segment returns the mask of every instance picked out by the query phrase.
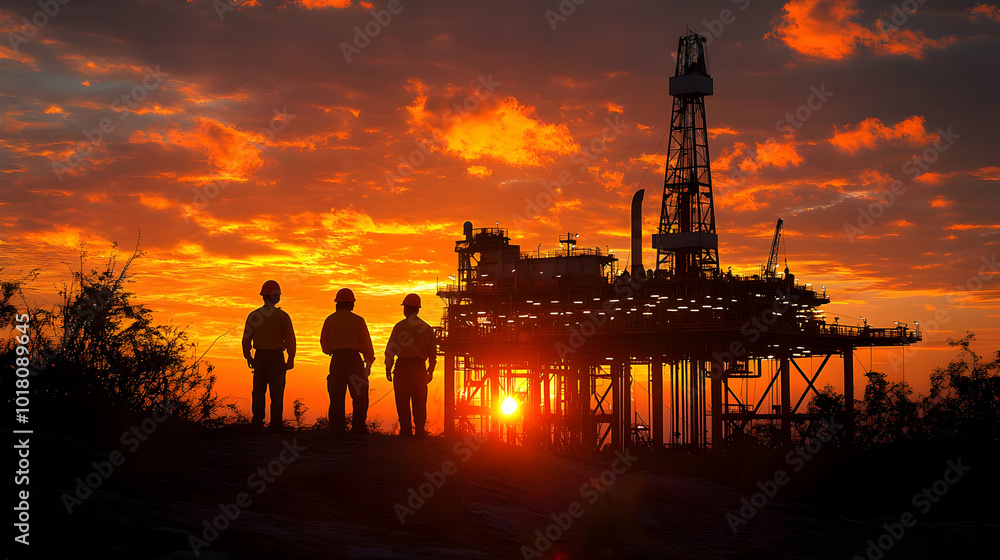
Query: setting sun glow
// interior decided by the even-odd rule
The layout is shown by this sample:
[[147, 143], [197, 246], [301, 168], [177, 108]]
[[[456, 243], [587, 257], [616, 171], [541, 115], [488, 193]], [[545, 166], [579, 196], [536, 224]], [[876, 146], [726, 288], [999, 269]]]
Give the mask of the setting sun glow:
[[512, 397], [508, 397], [501, 403], [501, 412], [505, 415], [509, 416], [514, 414], [518, 408], [518, 402]]

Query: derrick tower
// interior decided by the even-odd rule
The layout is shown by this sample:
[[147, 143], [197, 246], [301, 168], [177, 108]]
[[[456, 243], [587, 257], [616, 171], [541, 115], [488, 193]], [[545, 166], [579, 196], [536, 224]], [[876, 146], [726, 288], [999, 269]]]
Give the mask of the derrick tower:
[[719, 273], [718, 246], [714, 212], [704, 101], [705, 95], [713, 95], [713, 81], [709, 74], [705, 48], [705, 38], [691, 32], [679, 39], [675, 75], [669, 79], [669, 94], [674, 97], [667, 153], [667, 163], [658, 233], [653, 235], [653, 248], [657, 250], [657, 270], [660, 276], [680, 278], [715, 277]]

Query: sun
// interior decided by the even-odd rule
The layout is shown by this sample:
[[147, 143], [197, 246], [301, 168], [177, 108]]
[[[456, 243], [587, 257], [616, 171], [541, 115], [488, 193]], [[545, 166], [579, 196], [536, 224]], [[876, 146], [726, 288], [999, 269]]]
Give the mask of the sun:
[[501, 412], [505, 415], [509, 416], [513, 414], [517, 411], [518, 406], [518, 402], [512, 397], [508, 396], [501, 404]]

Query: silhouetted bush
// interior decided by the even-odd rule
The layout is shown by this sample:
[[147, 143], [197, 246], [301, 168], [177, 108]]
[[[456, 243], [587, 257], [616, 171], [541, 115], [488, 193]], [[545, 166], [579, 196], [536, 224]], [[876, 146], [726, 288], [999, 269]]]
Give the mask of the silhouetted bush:
[[[29, 315], [30, 361], [33, 374], [29, 376], [34, 426], [60, 430], [86, 429], [87, 422], [99, 423], [146, 412], [160, 403], [171, 402], [173, 417], [211, 425], [224, 421], [218, 413], [225, 407], [212, 390], [215, 380], [210, 363], [202, 364], [195, 354], [196, 346], [188, 340], [187, 334], [175, 326], [153, 324], [151, 310], [133, 302], [135, 294], [128, 290], [129, 268], [141, 254], [137, 249], [123, 264], [119, 265], [113, 252], [103, 269], [84, 270], [85, 252], [81, 251], [80, 271], [73, 273], [72, 281], [58, 292], [62, 302], [49, 309], [29, 307], [21, 291], [36, 277], [35, 272], [20, 278], [0, 280], [0, 319], [8, 332], [19, 335], [14, 329], [18, 313]], [[17, 341], [9, 336], [0, 349], [6, 378], [13, 378]]]
[[[914, 397], [912, 388], [905, 382], [887, 382], [885, 374], [874, 371], [865, 374], [868, 380], [862, 400], [855, 400], [856, 447], [864, 448], [909, 443], [974, 441], [984, 443], [1000, 443], [1000, 351], [996, 352], [993, 360], [987, 361], [969, 348], [976, 335], [970, 332], [958, 340], [948, 339], [949, 346], [959, 349], [959, 356], [943, 368], [936, 368], [932, 374], [929, 395]], [[808, 412], [826, 417], [832, 416], [843, 421], [844, 396], [828, 386], [810, 401]], [[796, 430], [797, 440], [801, 442], [817, 434], [820, 423], [810, 421]], [[833, 443], [840, 443], [843, 437], [840, 433]]]

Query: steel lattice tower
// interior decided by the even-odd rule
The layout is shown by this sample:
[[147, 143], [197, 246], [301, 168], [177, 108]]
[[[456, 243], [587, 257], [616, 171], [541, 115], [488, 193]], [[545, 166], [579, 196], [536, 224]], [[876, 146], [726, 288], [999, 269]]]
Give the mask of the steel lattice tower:
[[675, 75], [669, 79], [669, 92], [674, 98], [667, 154], [667, 164], [658, 234], [653, 235], [653, 248], [657, 250], [657, 270], [671, 277], [714, 277], [719, 273], [718, 250], [718, 238], [716, 232], [705, 115], [704, 96], [713, 94], [713, 79], [709, 76], [705, 48], [705, 37], [690, 32], [679, 40]]

